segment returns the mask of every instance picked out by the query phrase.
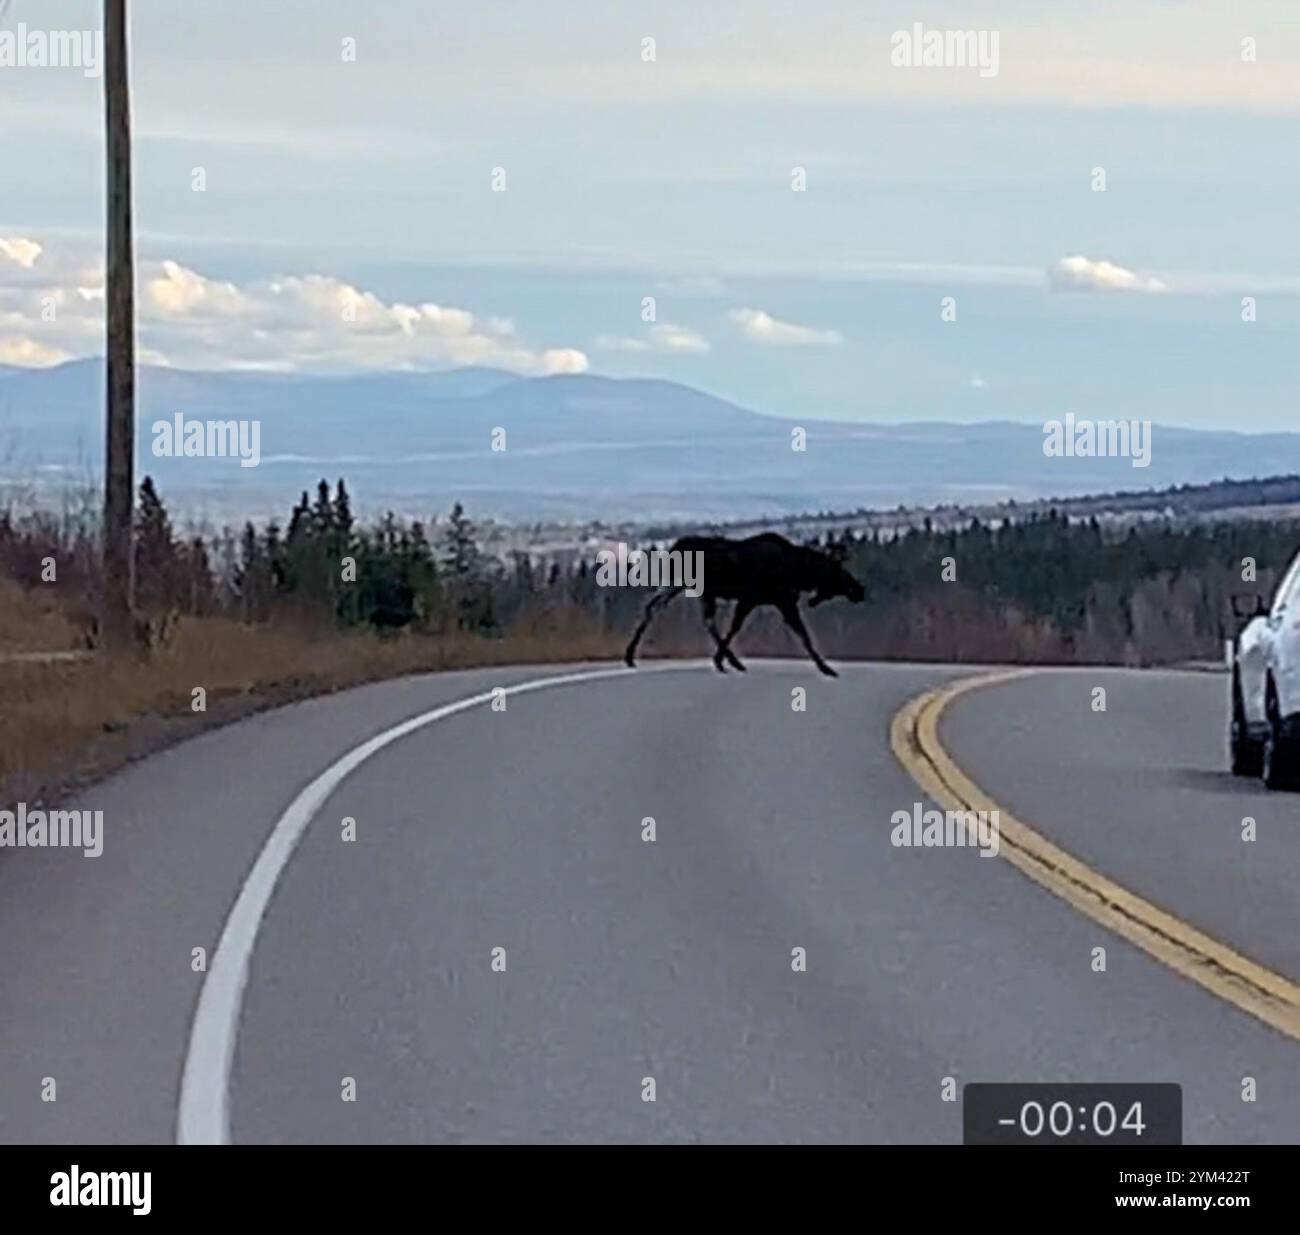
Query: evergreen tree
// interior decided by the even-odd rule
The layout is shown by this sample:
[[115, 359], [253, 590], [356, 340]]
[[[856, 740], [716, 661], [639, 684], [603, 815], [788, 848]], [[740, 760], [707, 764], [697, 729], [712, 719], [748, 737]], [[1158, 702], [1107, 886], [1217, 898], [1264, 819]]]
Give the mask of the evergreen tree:
[[333, 509], [333, 528], [340, 533], [345, 543], [352, 535], [354, 523], [349, 496], [342, 477], [337, 483]]
[[303, 536], [307, 535], [310, 529], [310, 506], [307, 492], [303, 489], [299, 503], [293, 508], [286, 535], [286, 542], [291, 545], [295, 545]]
[[185, 552], [185, 566], [188, 588], [185, 610], [191, 615], [206, 616], [214, 609], [214, 583], [207, 546], [202, 537], [196, 535], [190, 541]]
[[328, 483], [323, 477], [318, 484], [317, 497], [311, 511], [313, 531], [318, 538], [324, 539], [334, 525], [334, 511]]
[[180, 584], [184, 574], [169, 516], [151, 478], [146, 476], [139, 487], [134, 523], [134, 550], [137, 606], [144, 610], [158, 610], [180, 602]]
[[241, 617], [246, 624], [262, 617], [263, 579], [266, 572], [260, 541], [254, 524], [248, 520], [243, 530], [240, 547], [240, 560], [236, 582], [240, 601]]
[[475, 540], [473, 524], [465, 514], [462, 504], [457, 500], [450, 513], [447, 528], [443, 538], [443, 563], [448, 574], [458, 581], [470, 580], [476, 576], [480, 562], [479, 550]]

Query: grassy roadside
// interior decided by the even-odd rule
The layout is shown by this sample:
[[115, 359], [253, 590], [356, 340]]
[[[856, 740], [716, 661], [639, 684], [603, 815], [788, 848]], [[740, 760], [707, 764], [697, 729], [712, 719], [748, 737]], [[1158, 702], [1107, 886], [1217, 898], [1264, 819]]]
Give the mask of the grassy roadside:
[[37, 589], [26, 590], [11, 580], [0, 578], [0, 656], [72, 648], [78, 645], [78, 631], [65, 615], [54, 595]]
[[[598, 633], [581, 614], [543, 628], [496, 640], [461, 633], [438, 637], [407, 635], [384, 639], [368, 633], [305, 635], [291, 630], [247, 626], [220, 618], [183, 620], [171, 644], [147, 657], [94, 655], [75, 661], [40, 662], [2, 659], [8, 654], [69, 648], [53, 621], [36, 633], [24, 625], [25, 638], [0, 641], [0, 804], [50, 802], [127, 764], [201, 731], [275, 706], [357, 685], [415, 673], [503, 664], [613, 659], [621, 655], [625, 636]], [[206, 691], [206, 710], [193, 711], [194, 690]]]
[[[126, 765], [197, 733], [273, 707], [367, 683], [419, 673], [510, 664], [619, 661], [629, 631], [605, 628], [587, 607], [563, 603], [522, 619], [509, 636], [495, 639], [467, 633], [379, 637], [365, 630], [312, 632], [295, 625], [249, 625], [219, 617], [183, 619], [168, 645], [145, 656], [112, 657], [78, 651], [83, 628], [42, 589], [25, 590], [0, 578], [0, 809], [18, 802], [49, 803]], [[643, 651], [643, 655], [706, 654], [693, 612], [678, 610]], [[745, 632], [751, 655], [801, 655], [770, 614]], [[838, 629], [844, 614], [831, 614], [817, 640], [833, 659], [860, 659], [864, 653], [849, 632]], [[1062, 663], [1047, 657], [998, 657], [996, 650], [972, 663]], [[1223, 672], [1221, 661], [1171, 665]], [[194, 691], [201, 686], [206, 694], [204, 710], [194, 711]], [[71, 652], [77, 658], [41, 661], [34, 655]], [[874, 658], [890, 659], [886, 640]], [[942, 659], [932, 654], [907, 657], [920, 661]]]

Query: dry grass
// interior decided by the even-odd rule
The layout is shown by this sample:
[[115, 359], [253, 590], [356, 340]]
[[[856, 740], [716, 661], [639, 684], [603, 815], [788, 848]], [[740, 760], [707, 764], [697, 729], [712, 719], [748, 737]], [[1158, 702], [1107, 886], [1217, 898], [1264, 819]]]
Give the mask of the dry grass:
[[29, 591], [9, 579], [0, 579], [0, 653], [73, 649], [79, 644], [81, 633], [65, 615], [53, 590], [37, 588]]
[[[584, 615], [555, 614], [510, 638], [489, 639], [463, 634], [435, 637], [412, 635], [382, 638], [362, 633], [308, 637], [294, 631], [245, 626], [225, 619], [183, 619], [171, 645], [144, 658], [97, 655], [73, 663], [0, 663], [4, 700], [0, 715], [0, 802], [54, 796], [60, 788], [99, 775], [207, 725], [221, 723], [268, 706], [371, 681], [420, 672], [509, 663], [533, 663], [607, 659], [621, 655], [625, 635], [601, 635]], [[0, 652], [70, 646], [55, 625], [39, 628], [51, 637], [42, 645], [35, 629], [23, 640], [4, 639]], [[194, 688], [206, 690], [207, 713], [196, 715], [191, 707]]]

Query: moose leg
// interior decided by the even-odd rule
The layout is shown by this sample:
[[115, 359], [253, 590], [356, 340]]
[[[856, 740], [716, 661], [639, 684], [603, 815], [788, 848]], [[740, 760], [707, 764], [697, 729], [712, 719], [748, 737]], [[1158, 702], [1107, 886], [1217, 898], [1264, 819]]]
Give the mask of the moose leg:
[[725, 658], [734, 668], [745, 672], [745, 665], [730, 651], [730, 644], [739, 631], [742, 625], [755, 606], [749, 600], [737, 600], [730, 628], [718, 648], [714, 658], [715, 666], [722, 668], [721, 661]]
[[719, 673], [728, 672], [723, 660], [728, 660], [744, 673], [746, 667], [727, 650], [727, 645], [718, 631], [718, 597], [703, 597], [699, 603], [705, 612], [705, 627], [714, 639], [714, 644], [718, 650], [714, 656], [714, 663]]
[[625, 662], [628, 667], [635, 667], [635, 653], [640, 641], [655, 613], [682, 591], [683, 587], [675, 587], [661, 591], [651, 598], [646, 607], [643, 618], [637, 627], [625, 653]]
[[814, 647], [798, 609], [797, 599], [781, 601], [778, 607], [786, 623], [800, 639], [811, 658], [821, 672], [827, 676], [838, 677], [837, 672], [823, 660]]
[[720, 673], [727, 673], [727, 666], [723, 662], [722, 654], [723, 638], [718, 629], [718, 597], [709, 597], [705, 596], [698, 600], [705, 616], [705, 628], [714, 640], [714, 644], [719, 654], [714, 656], [714, 663]]

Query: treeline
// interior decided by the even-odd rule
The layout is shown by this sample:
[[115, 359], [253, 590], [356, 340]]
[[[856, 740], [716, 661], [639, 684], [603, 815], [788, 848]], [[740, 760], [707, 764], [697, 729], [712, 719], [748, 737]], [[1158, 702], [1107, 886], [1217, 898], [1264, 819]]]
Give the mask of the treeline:
[[1261, 507], [1273, 505], [1288, 505], [1300, 502], [1300, 475], [1284, 475], [1266, 478], [1242, 480], [1226, 479], [1205, 484], [1185, 484], [1151, 492], [1121, 491], [1117, 493], [1077, 499], [1061, 504], [1061, 508], [1084, 511], [1103, 506], [1124, 511], [1171, 511], [1177, 515], [1204, 513], [1236, 507]]
[[[345, 481], [319, 483], [314, 501], [305, 491], [284, 522], [275, 519], [207, 536], [178, 534], [153, 481], [147, 477], [139, 487], [134, 523], [136, 607], [143, 612], [233, 618], [250, 625], [291, 626], [307, 632], [369, 628], [380, 633], [407, 630], [434, 636], [456, 630], [495, 638], [521, 628], [534, 635], [582, 617], [577, 597], [585, 570], [571, 580], [557, 567], [542, 569], [521, 553], [504, 562], [482, 552], [477, 530], [458, 502], [436, 527], [388, 515], [367, 527], [355, 519]], [[90, 628], [100, 589], [98, 547], [94, 517], [88, 510], [18, 515], [0, 512], [0, 573], [25, 587], [56, 596], [77, 628]]]
[[1294, 522], [1220, 522], [1178, 526], [1150, 523], [1112, 534], [1095, 518], [1079, 521], [1054, 512], [993, 528], [974, 519], [962, 530], [935, 531], [930, 525], [896, 537], [843, 537], [850, 570], [868, 586], [868, 604], [826, 611], [827, 634], [841, 656], [861, 647], [880, 657], [931, 659], [1150, 664], [1221, 657], [1222, 639], [1231, 632], [1230, 597], [1235, 592], [1261, 591], [1267, 595], [1300, 543], [1300, 527]]
[[[842, 658], [1010, 662], [1154, 664], [1217, 658], [1232, 624], [1229, 602], [1232, 592], [1269, 592], [1300, 541], [1295, 522], [1144, 523], [1121, 532], [1055, 511], [993, 526], [974, 519], [958, 530], [925, 526], [902, 534], [844, 533], [836, 543], [868, 593], [864, 605], [837, 602], [812, 611], [808, 619], [825, 654]], [[434, 637], [457, 631], [500, 640], [516, 633], [629, 633], [648, 595], [641, 590], [597, 587], [594, 560], [562, 567], [516, 551], [503, 559], [484, 550], [480, 533], [457, 502], [446, 518], [427, 523], [388, 516], [364, 526], [355, 518], [346, 485], [321, 481], [313, 498], [304, 492], [285, 518], [207, 536], [178, 534], [151, 480], [140, 485], [135, 526], [137, 598], [139, 608], [315, 631], [369, 629], [381, 633], [403, 630]], [[97, 546], [93, 513], [85, 509], [54, 516], [0, 514], [0, 572], [28, 588], [52, 585], [74, 621], [88, 621], [97, 596]], [[700, 653], [709, 649], [694, 602], [678, 601], [651, 630], [647, 652]], [[759, 611], [740, 639], [750, 652], [784, 654], [797, 651], [777, 617]], [[57, 561], [57, 581], [48, 578], [49, 561]]]
[[[822, 510], [772, 518], [768, 528], [786, 534], [821, 535], [828, 528], [884, 529], [890, 531], [920, 523], [927, 513], [944, 526], [961, 526], [974, 517], [990, 521], [1023, 521], [1055, 512], [1073, 519], [1101, 518], [1105, 524], [1126, 526], [1150, 518], [1179, 523], [1226, 511], [1256, 510], [1254, 517], [1267, 520], [1266, 508], [1300, 506], [1300, 474], [1241, 480], [1226, 479], [1202, 484], [1185, 484], [1161, 488], [1046, 499], [1009, 500], [983, 505], [941, 503], [921, 510], [901, 504], [890, 510], [862, 507], [851, 510]], [[753, 527], [753, 520], [736, 523], [716, 522], [703, 526], [684, 527], [670, 521], [645, 528], [646, 536], [667, 541], [683, 534], [737, 535], [736, 529]], [[1281, 510], [1280, 518], [1291, 517]]]

